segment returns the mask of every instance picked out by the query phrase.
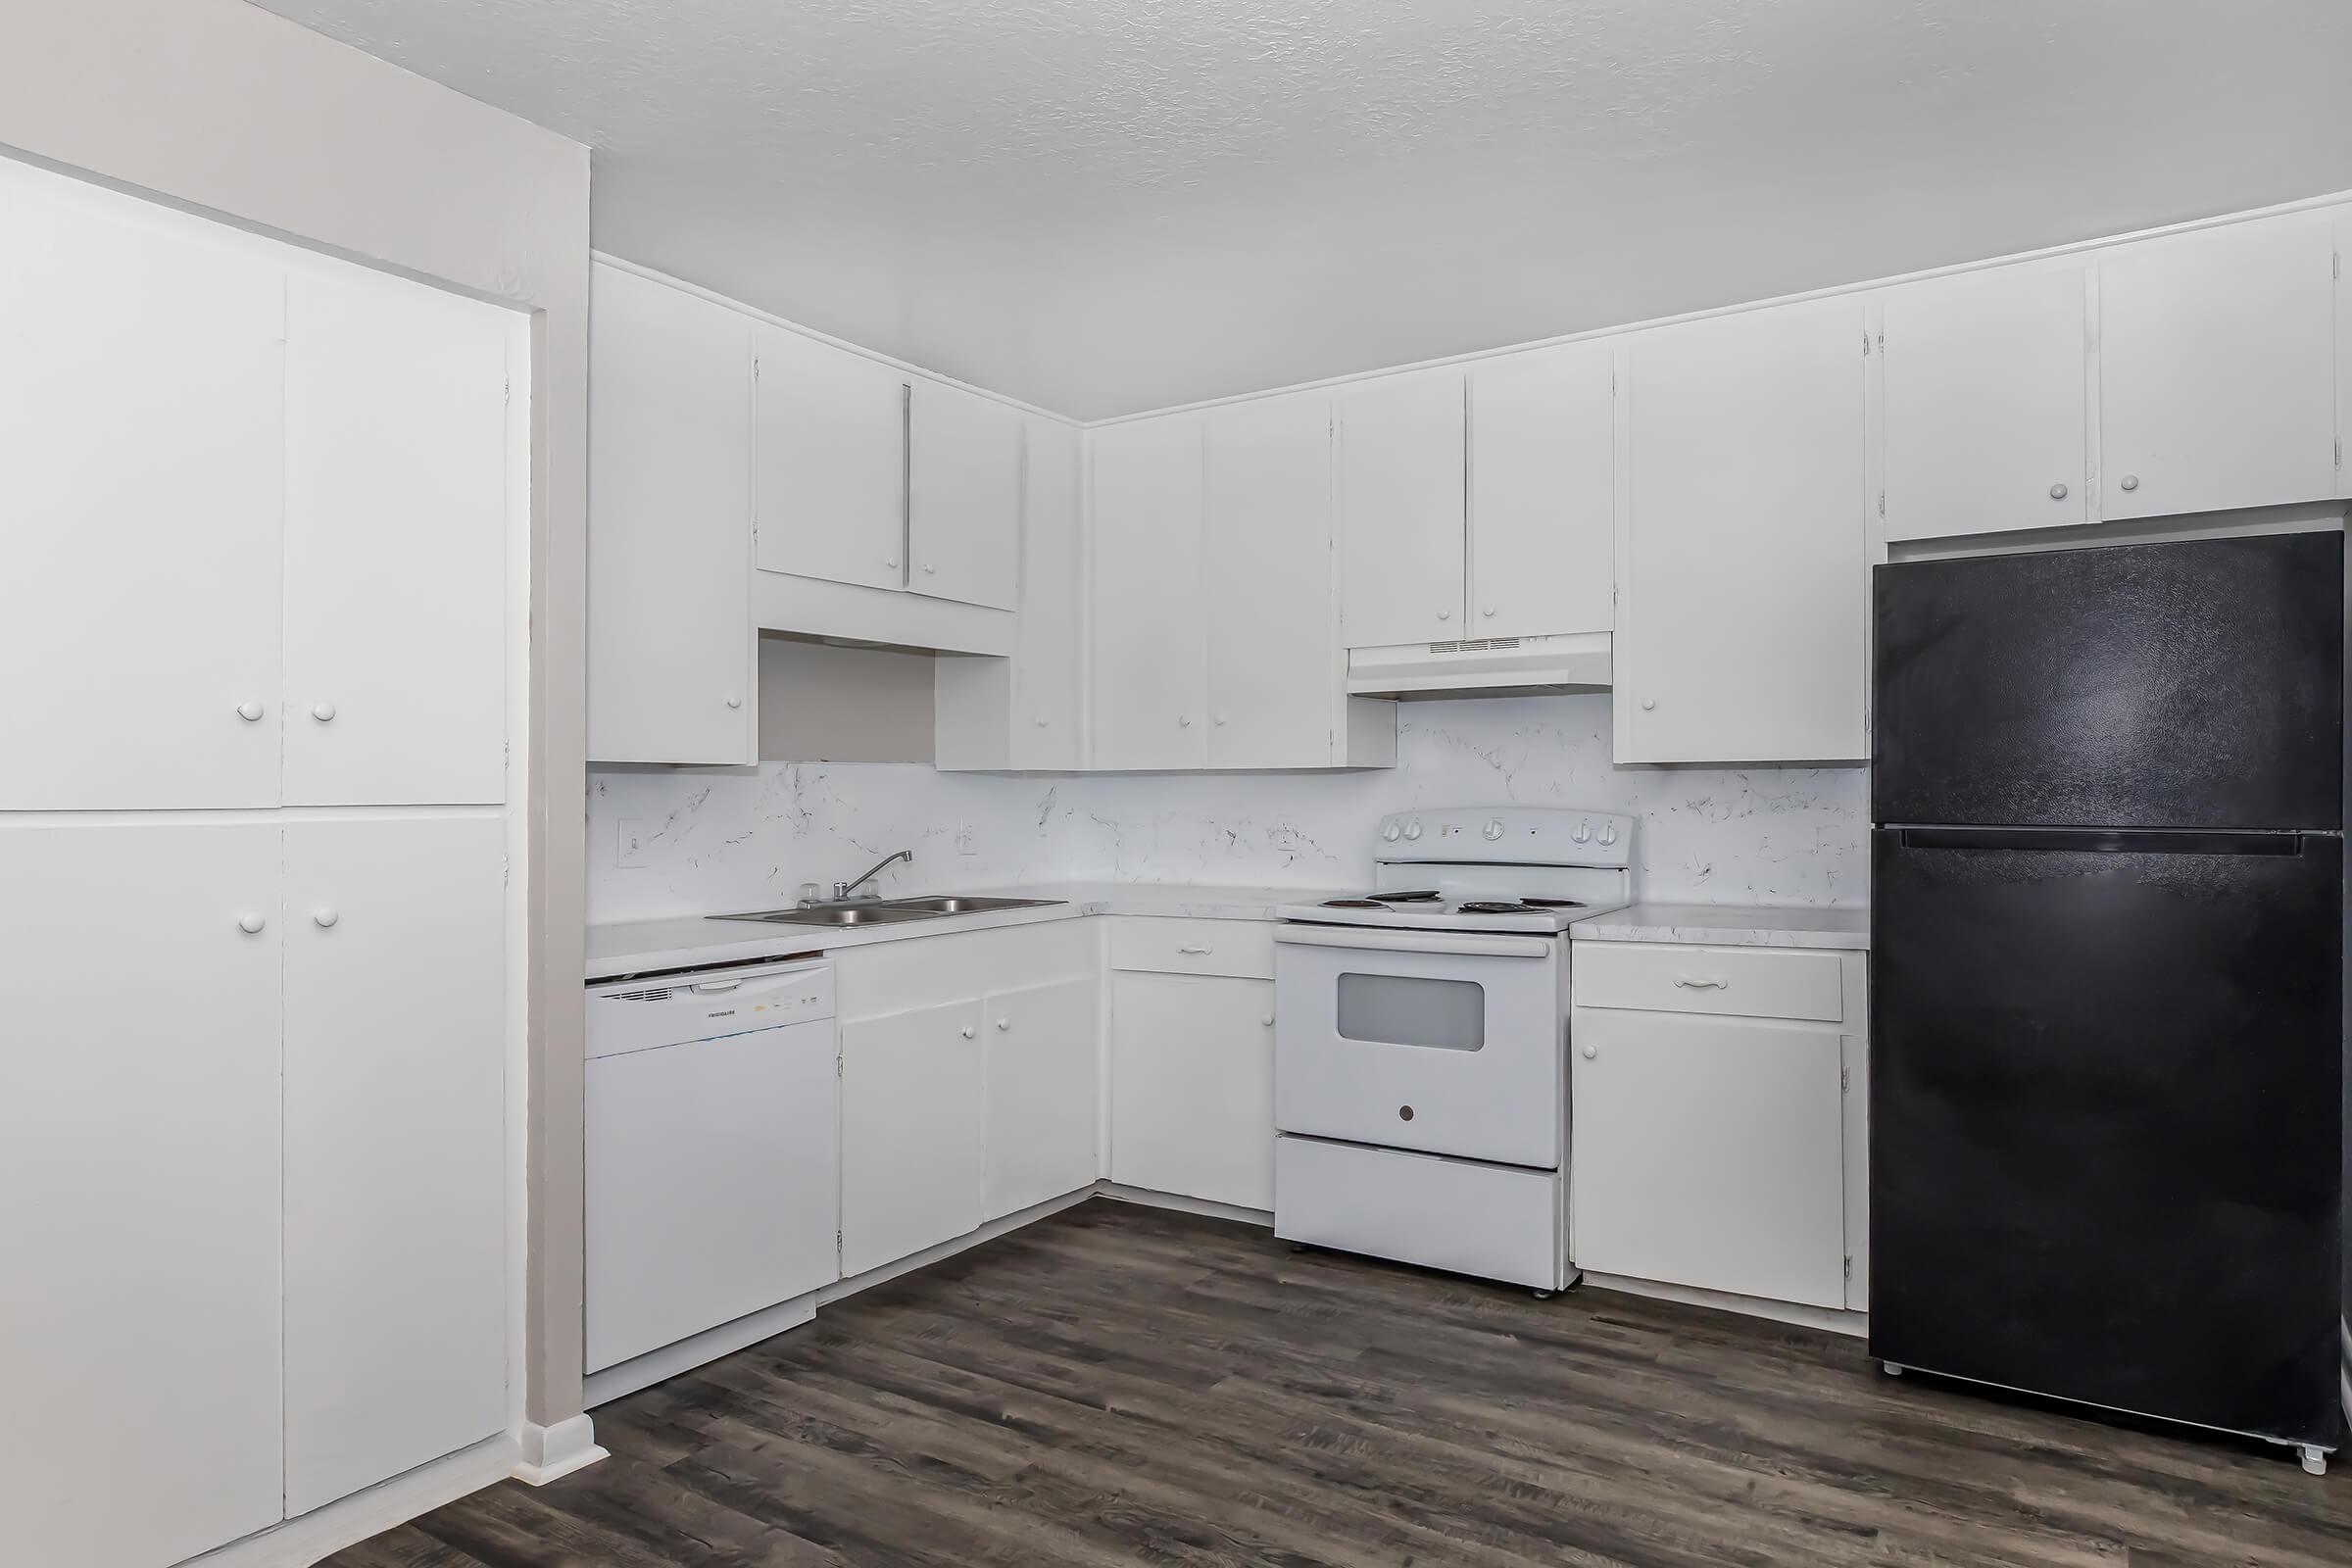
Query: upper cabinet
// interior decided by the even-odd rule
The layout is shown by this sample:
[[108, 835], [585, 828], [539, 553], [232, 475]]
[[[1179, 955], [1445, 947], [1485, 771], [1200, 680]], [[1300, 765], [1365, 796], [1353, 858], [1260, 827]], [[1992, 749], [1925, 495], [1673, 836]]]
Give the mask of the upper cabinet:
[[874, 588], [903, 589], [907, 585], [907, 417], [911, 391], [907, 377], [886, 364], [772, 324], [754, 321], [757, 396], [754, 422], [754, 486], [759, 568]]
[[1850, 297], [1726, 316], [1639, 334], [1629, 342], [1626, 551], [1620, 558], [1614, 752], [1619, 762], [1830, 760], [1865, 759], [1865, 439], [1861, 300]]
[[600, 264], [593, 270], [590, 372], [588, 754], [594, 760], [739, 764], [757, 761], [757, 637], [752, 621], [752, 322], [738, 313], [666, 284]]
[[2102, 499], [2108, 519], [2173, 514], [2316, 500], [2337, 494], [2334, 327], [2335, 286], [2334, 213], [2318, 210], [2236, 223], [2119, 248], [2098, 262]]
[[935, 381], [917, 380], [911, 384], [908, 436], [908, 545], [906, 586], [917, 594], [1012, 611], [1019, 601], [1024, 416], [1008, 405]]
[[1380, 377], [1346, 388], [1337, 395], [1337, 479], [1345, 643], [1349, 648], [1453, 640], [1469, 634], [1463, 631], [1465, 480], [1464, 383], [1460, 370], [1443, 369]]
[[1978, 271], [1890, 290], [1883, 299], [1879, 347], [1884, 400], [1886, 534], [1893, 541], [2082, 523], [2090, 518], [2087, 325], [2089, 269], [2078, 262]]
[[1468, 371], [1468, 466], [1469, 581], [1464, 637], [1524, 637], [1611, 631], [1615, 432], [1613, 343], [1598, 339], [1513, 355], [1476, 366]]
[[1089, 439], [1093, 630], [1090, 666], [1092, 684], [1091, 758], [1095, 766], [1116, 769], [1189, 769], [1206, 766], [1206, 652], [1201, 562], [1203, 476], [1201, 423], [1198, 416], [1180, 415], [1115, 424], [1093, 432]]

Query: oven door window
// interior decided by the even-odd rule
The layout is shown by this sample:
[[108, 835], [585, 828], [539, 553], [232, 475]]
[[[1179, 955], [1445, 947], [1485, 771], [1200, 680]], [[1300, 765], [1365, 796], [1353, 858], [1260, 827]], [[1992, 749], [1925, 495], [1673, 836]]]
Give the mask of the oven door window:
[[1477, 1052], [1485, 1044], [1486, 989], [1476, 982], [1378, 973], [1341, 972], [1337, 978], [1337, 1032], [1348, 1040], [1465, 1052]]

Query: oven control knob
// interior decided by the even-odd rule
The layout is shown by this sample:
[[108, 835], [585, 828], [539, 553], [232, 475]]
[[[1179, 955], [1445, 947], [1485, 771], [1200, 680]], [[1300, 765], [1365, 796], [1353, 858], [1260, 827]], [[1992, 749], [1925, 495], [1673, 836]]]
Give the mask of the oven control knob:
[[1394, 842], [1400, 836], [1400, 826], [1393, 820], [1383, 825], [1382, 836], [1385, 841]]
[[1572, 836], [1574, 841], [1580, 844], [1589, 842], [1592, 836], [1590, 822], [1581, 822]]
[[1498, 818], [1491, 818], [1486, 823], [1483, 830], [1484, 837], [1490, 841], [1495, 841], [1500, 839], [1505, 831], [1503, 822]]
[[1612, 823], [1605, 824], [1597, 840], [1603, 846], [1613, 845], [1617, 839], [1617, 831]]
[[1403, 836], [1407, 841], [1417, 841], [1422, 835], [1422, 825], [1417, 818], [1405, 825]]

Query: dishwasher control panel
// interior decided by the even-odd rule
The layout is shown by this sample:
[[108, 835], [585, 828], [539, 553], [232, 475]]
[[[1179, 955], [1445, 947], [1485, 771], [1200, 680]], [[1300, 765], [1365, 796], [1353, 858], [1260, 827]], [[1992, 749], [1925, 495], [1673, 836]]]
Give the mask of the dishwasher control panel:
[[588, 991], [587, 1056], [591, 1058], [828, 1019], [835, 1013], [831, 964], [820, 960], [726, 968], [593, 987]]

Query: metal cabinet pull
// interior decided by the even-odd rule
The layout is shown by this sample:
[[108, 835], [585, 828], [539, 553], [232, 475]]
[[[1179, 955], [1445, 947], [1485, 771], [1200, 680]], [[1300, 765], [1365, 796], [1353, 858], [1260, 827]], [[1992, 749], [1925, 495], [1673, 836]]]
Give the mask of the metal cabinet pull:
[[1206, 956], [1212, 953], [1213, 949], [1207, 946], [1180, 946], [1179, 951], [1180, 955], [1197, 956]]

